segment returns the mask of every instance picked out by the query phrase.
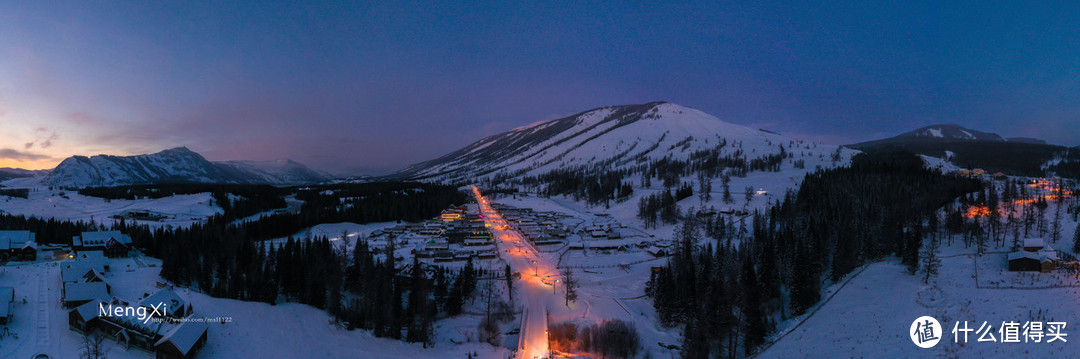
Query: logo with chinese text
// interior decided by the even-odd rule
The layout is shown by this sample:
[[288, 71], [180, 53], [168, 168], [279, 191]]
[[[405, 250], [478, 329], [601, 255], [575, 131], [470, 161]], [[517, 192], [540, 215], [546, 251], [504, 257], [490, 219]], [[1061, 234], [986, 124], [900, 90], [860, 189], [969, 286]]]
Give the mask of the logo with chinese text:
[[942, 328], [940, 324], [935, 318], [928, 316], [923, 316], [918, 318], [911, 324], [909, 332], [912, 341], [921, 348], [932, 348], [940, 341], [942, 333]]

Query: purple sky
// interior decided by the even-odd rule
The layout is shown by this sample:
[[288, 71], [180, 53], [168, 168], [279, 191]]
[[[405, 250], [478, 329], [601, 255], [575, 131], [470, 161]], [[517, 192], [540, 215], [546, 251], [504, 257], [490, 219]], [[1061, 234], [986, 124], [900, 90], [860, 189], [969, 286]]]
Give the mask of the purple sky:
[[575, 4], [527, 5], [510, 2], [401, 2], [390, 5], [324, 3], [310, 4], [235, 2], [204, 3], [0, 1], [0, 167], [49, 168], [71, 154], [138, 154], [184, 145], [212, 160], [290, 158], [328, 172], [384, 173], [444, 154], [486, 136], [539, 120], [556, 118], [599, 106], [664, 100], [700, 109], [729, 121], [829, 143], [849, 143], [890, 136], [932, 123], [953, 123], [1010, 136], [1039, 137], [1058, 144], [1080, 145], [1080, 32], [1076, 31], [1080, 2], [990, 3], [955, 5], [929, 1], [782, 4], [762, 1], [740, 3], [579, 5]]

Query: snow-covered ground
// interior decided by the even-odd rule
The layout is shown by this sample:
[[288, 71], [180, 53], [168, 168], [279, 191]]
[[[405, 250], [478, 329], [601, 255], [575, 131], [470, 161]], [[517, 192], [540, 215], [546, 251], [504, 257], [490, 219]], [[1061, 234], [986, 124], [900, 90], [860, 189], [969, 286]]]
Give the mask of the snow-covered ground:
[[[1080, 357], [1080, 276], [1061, 270], [1050, 273], [1008, 271], [1006, 257], [1012, 240], [1010, 235], [1003, 246], [990, 243], [986, 254], [977, 257], [974, 245], [966, 248], [961, 238], [954, 238], [950, 246], [944, 240], [940, 252], [942, 264], [938, 275], [926, 285], [920, 276], [908, 274], [907, 269], [895, 259], [869, 264], [861, 271], [857, 270], [844, 282], [828, 287], [816, 312], [781, 323], [773, 345], [759, 354], [762, 358], [829, 357], [1068, 357]], [[1009, 321], [1022, 325], [1026, 322], [1066, 322], [1064, 341], [1025, 343], [1021, 333], [1020, 343], [1002, 343], [1001, 327]], [[913, 344], [908, 332], [914, 320], [923, 315], [936, 318], [943, 328], [940, 341], [934, 348], [922, 349]], [[974, 330], [965, 344], [962, 331], [955, 339], [952, 330], [957, 323], [962, 330], [965, 320], [971, 329], [978, 329], [984, 322], [991, 327], [995, 342], [980, 342]], [[1061, 241], [1049, 245], [1061, 252], [1072, 253], [1074, 231], [1078, 224], [1065, 214]], [[1051, 201], [1046, 211], [1048, 220], [1052, 219], [1057, 204]], [[1074, 200], [1066, 198], [1065, 207]]]
[[[382, 222], [362, 224], [347, 222], [339, 223], [326, 223], [317, 225], [303, 230], [291, 236], [295, 240], [305, 240], [317, 238], [326, 237], [335, 247], [350, 253], [354, 248], [357, 238], [368, 237], [372, 232], [396, 226], [399, 223], [393, 222]], [[268, 245], [272, 243], [279, 245], [283, 244], [287, 241], [289, 237], [284, 237], [262, 242]], [[344, 241], [342, 237], [345, 233]]]
[[160, 221], [135, 221], [127, 218], [127, 224], [145, 224], [153, 227], [170, 225], [176, 227], [182, 227], [203, 221], [213, 215], [223, 213], [222, 209], [213, 203], [212, 195], [208, 192], [186, 195], [178, 195], [154, 199], [120, 200], [108, 200], [96, 197], [83, 196], [74, 191], [67, 191], [42, 187], [30, 188], [29, 198], [0, 196], [0, 211], [12, 214], [75, 221], [93, 222], [109, 226], [117, 222], [112, 216], [121, 215], [128, 211], [151, 211], [167, 217]]
[[[478, 353], [480, 358], [503, 358], [507, 350], [473, 342], [466, 342], [475, 329], [478, 318], [466, 315], [439, 321], [436, 327], [437, 336], [434, 348], [425, 349], [421, 345], [374, 337], [368, 331], [358, 330], [348, 331], [334, 324], [324, 311], [303, 304], [287, 303], [274, 305], [217, 298], [185, 289], [178, 289], [178, 293], [192, 304], [197, 316], [209, 318], [228, 317], [232, 321], [224, 324], [215, 323], [210, 326], [207, 343], [197, 356], [203, 358], [437, 358], [463, 358], [469, 353]], [[60, 262], [44, 261], [32, 264], [14, 263], [1, 267], [0, 286], [14, 286], [16, 299], [13, 309], [13, 319], [0, 343], [0, 358], [27, 358], [42, 352], [53, 358], [76, 358], [83, 339], [81, 335], [68, 329], [68, 310], [60, 306]], [[159, 281], [160, 261], [151, 257], [109, 259], [111, 270], [104, 275], [115, 297], [134, 300], [156, 291]], [[129, 358], [140, 359], [151, 358], [154, 354], [137, 348], [126, 349], [107, 338], [105, 343], [110, 358], [122, 359]], [[450, 340], [464, 342], [458, 345]]]

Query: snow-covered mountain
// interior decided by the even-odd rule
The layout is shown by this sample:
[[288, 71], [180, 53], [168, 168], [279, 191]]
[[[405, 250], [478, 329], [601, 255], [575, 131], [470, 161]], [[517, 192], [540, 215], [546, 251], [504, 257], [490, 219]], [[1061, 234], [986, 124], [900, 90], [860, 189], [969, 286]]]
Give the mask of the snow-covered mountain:
[[888, 138], [855, 144], [850, 146], [855, 148], [897, 144], [930, 143], [982, 142], [1015, 143], [1037, 144], [1046, 145], [1045, 141], [1038, 139], [1022, 137], [1006, 137], [995, 133], [985, 132], [967, 128], [954, 124], [940, 124], [923, 127]]
[[952, 140], [979, 141], [1006, 141], [1005, 138], [997, 134], [978, 131], [966, 128], [953, 124], [930, 125], [899, 135], [893, 138], [902, 139], [916, 138], [927, 139]]
[[325, 181], [325, 177], [301, 164], [288, 160], [263, 162], [245, 161], [212, 162], [185, 147], [179, 147], [152, 154], [129, 156], [98, 155], [89, 157], [83, 156], [75, 156], [67, 158], [42, 179], [42, 184], [54, 186], [73, 187], [106, 186], [159, 183], [224, 183], [269, 184], [277, 185], [311, 183]]
[[2, 167], [0, 170], [0, 181], [15, 178], [27, 177], [31, 177], [41, 172], [41, 171], [28, 170], [24, 169], [16, 168]]
[[790, 150], [805, 143], [771, 132], [729, 123], [698, 110], [666, 102], [653, 102], [644, 104], [602, 107], [560, 119], [536, 123], [484, 138], [463, 148], [436, 159], [412, 165], [393, 176], [401, 178], [447, 181], [470, 181], [482, 178], [507, 178], [542, 174], [558, 169], [587, 166], [601, 166], [612, 169], [636, 165], [644, 161], [663, 158], [685, 159], [696, 151], [720, 150], [724, 155], [737, 153], [748, 160], [781, 152], [781, 146]]
[[328, 180], [328, 176], [322, 174], [309, 168], [302, 164], [291, 160], [283, 159], [284, 160], [261, 161], [232, 161], [218, 162], [217, 164], [225, 166], [229, 166], [244, 173], [257, 183], [280, 184], [295, 184], [316, 183]]

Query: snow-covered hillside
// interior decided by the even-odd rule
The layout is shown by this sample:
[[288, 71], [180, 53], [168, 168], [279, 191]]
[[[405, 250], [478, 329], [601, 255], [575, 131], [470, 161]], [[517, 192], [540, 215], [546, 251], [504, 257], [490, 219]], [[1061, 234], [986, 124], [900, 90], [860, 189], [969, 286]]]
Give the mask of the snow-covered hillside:
[[28, 191], [28, 198], [12, 197], [0, 195], [0, 213], [29, 216], [46, 219], [50, 218], [69, 221], [81, 221], [109, 226], [120, 222], [112, 217], [135, 211], [148, 211], [165, 217], [157, 221], [133, 221], [129, 218], [127, 224], [144, 224], [153, 227], [165, 226], [186, 227], [203, 221], [208, 217], [223, 213], [223, 209], [214, 203], [212, 195], [207, 192], [184, 195], [177, 195], [154, 199], [146, 198], [131, 200], [108, 200], [96, 197], [84, 196], [72, 191], [42, 188]]
[[[666, 102], [653, 102], [645, 104], [603, 107], [560, 119], [537, 123], [485, 138], [440, 158], [416, 164], [396, 173], [398, 177], [447, 181], [473, 181], [480, 178], [528, 176], [542, 174], [556, 169], [596, 166], [613, 169], [636, 165], [644, 161], [663, 158], [684, 159], [696, 151], [714, 150], [720, 148], [723, 155], [738, 153], [749, 159], [780, 153], [782, 145], [789, 150], [803, 143], [775, 133], [729, 123], [698, 110]], [[826, 149], [819, 147], [816, 152], [827, 152], [836, 148]]]
[[311, 183], [325, 181], [324, 176], [298, 163], [289, 160], [262, 162], [242, 161], [212, 162], [183, 146], [151, 154], [128, 156], [99, 155], [90, 157], [82, 156], [75, 156], [67, 158], [41, 180], [42, 185], [70, 187], [109, 186], [139, 184], [180, 182], [270, 184], [278, 185]]

